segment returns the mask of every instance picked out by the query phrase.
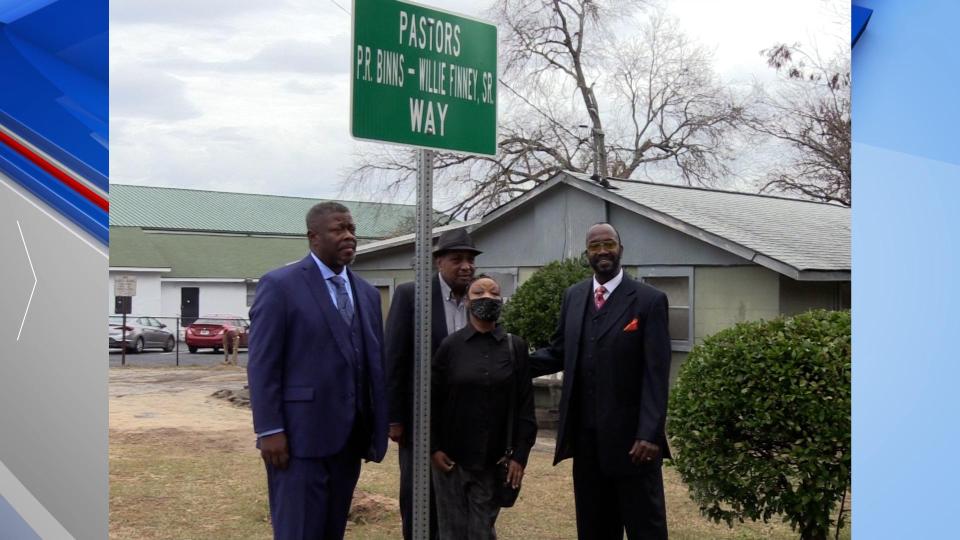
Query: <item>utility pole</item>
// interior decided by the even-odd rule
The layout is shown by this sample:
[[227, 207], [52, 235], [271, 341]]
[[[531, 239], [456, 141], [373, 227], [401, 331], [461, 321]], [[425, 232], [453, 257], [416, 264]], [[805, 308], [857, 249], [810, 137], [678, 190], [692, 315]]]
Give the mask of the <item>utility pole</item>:
[[602, 180], [607, 176], [607, 159], [604, 138], [604, 132], [600, 126], [599, 109], [591, 86], [589, 90], [589, 98], [592, 104], [588, 109], [591, 119], [592, 127], [591, 131], [592, 137], [594, 170], [593, 173], [595, 179]]
[[594, 160], [594, 175], [599, 179], [604, 179], [607, 175], [607, 164], [604, 137], [604, 132], [598, 128], [592, 128]]

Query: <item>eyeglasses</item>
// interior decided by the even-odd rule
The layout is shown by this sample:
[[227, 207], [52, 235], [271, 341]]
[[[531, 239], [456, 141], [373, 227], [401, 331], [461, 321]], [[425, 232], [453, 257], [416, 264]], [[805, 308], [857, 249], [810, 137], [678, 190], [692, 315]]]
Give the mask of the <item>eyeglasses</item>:
[[619, 247], [619, 243], [614, 240], [605, 240], [607, 241], [592, 242], [588, 244], [586, 249], [588, 253], [593, 254], [598, 253], [603, 250], [610, 251], [615, 251]]

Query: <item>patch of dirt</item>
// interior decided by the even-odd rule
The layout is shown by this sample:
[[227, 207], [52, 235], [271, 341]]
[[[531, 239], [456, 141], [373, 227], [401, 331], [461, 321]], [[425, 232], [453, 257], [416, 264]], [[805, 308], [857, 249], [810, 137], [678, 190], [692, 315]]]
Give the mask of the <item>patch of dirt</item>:
[[358, 490], [355, 494], [353, 499], [351, 508], [348, 516], [348, 520], [357, 524], [367, 524], [380, 522], [386, 519], [394, 519], [399, 510], [399, 503], [396, 499], [380, 495], [366, 493]]
[[212, 397], [225, 400], [238, 407], [245, 408], [250, 408], [250, 400], [249, 389], [244, 388], [239, 390], [224, 388], [217, 391], [210, 395]]
[[234, 407], [230, 403], [210, 396], [213, 392], [226, 388], [241, 389], [246, 383], [246, 374], [243, 369], [230, 366], [221, 366], [212, 368], [195, 369], [187, 368], [114, 368], [110, 370], [109, 405], [109, 421], [111, 432], [143, 432], [160, 429], [190, 430], [207, 433], [234, 432], [228, 437], [232, 439], [242, 433], [246, 433], [244, 446], [250, 449], [253, 439], [252, 420], [250, 410]]

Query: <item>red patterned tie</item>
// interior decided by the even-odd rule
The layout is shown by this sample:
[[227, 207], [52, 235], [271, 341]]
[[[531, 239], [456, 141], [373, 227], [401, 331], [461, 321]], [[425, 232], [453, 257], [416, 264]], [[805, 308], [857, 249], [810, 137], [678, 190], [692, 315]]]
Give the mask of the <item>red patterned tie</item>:
[[606, 289], [601, 285], [596, 289], [595, 294], [595, 304], [598, 311], [602, 308], [605, 302], [604, 294], [606, 293]]

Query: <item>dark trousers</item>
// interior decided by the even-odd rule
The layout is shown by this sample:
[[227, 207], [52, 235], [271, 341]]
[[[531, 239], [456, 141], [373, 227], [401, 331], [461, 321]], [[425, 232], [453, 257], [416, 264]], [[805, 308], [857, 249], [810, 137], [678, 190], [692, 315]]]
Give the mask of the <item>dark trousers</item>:
[[494, 501], [497, 478], [497, 466], [471, 471], [456, 464], [450, 472], [441, 472], [433, 468], [432, 477], [437, 497], [437, 509], [440, 540], [496, 540], [495, 523], [500, 510], [499, 504]]
[[322, 458], [301, 458], [291, 457], [285, 471], [266, 465], [271, 516], [275, 540], [338, 540], [343, 538], [354, 491], [359, 478], [363, 449], [368, 437], [363, 422], [357, 422], [345, 448], [335, 455]]
[[[404, 540], [412, 540], [413, 483], [413, 447], [411, 443], [399, 446], [400, 482], [400, 495], [399, 500], [402, 524], [402, 529]], [[438, 536], [436, 502], [434, 490], [430, 489], [430, 540], [436, 540]]]
[[662, 475], [662, 459], [641, 465], [639, 474], [629, 475], [608, 475], [602, 472], [595, 450], [595, 438], [591, 441], [589, 436], [579, 442], [573, 464], [574, 490], [578, 536], [579, 540], [621, 540], [625, 529], [628, 540], [664, 540], [668, 539]]

